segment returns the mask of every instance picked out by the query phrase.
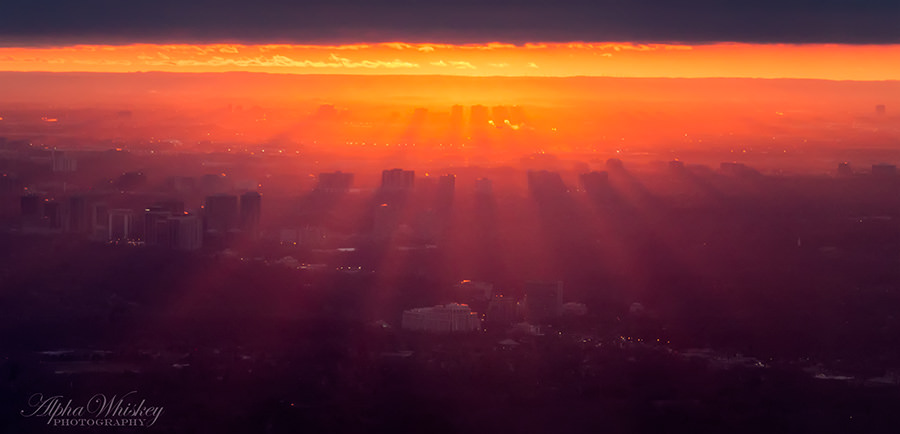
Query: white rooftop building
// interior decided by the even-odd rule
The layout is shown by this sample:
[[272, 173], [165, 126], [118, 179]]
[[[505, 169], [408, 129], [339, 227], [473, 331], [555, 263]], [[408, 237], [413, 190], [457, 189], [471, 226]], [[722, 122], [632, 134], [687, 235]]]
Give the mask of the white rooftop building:
[[465, 332], [481, 330], [481, 321], [477, 314], [471, 310], [467, 304], [449, 303], [449, 304], [430, 307], [416, 308], [404, 311], [402, 318], [402, 328], [406, 330], [416, 330], [430, 332]]

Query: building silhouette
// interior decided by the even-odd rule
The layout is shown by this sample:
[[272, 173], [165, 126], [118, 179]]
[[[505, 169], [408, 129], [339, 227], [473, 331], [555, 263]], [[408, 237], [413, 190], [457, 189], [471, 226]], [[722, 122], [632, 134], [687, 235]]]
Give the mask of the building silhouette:
[[249, 235], [254, 237], [258, 235], [261, 217], [261, 196], [259, 192], [252, 191], [243, 193], [240, 197], [240, 229]]
[[107, 240], [112, 241], [119, 241], [130, 240], [135, 237], [134, 211], [130, 209], [113, 209], [108, 211]]
[[179, 250], [191, 251], [200, 249], [203, 244], [203, 231], [202, 222], [199, 216], [183, 214], [169, 217], [166, 223], [168, 231], [168, 245], [172, 248]]
[[172, 216], [172, 212], [163, 206], [155, 205], [145, 209], [144, 214], [144, 241], [147, 245], [156, 246], [168, 247], [170, 243], [169, 238], [168, 219]]
[[207, 232], [216, 232], [222, 234], [238, 228], [238, 200], [237, 196], [226, 194], [217, 194], [206, 197], [204, 210], [205, 228]]
[[550, 321], [559, 317], [562, 313], [563, 281], [549, 282], [530, 281], [525, 284], [525, 306], [526, 318], [529, 322], [538, 323]]
[[529, 170], [527, 173], [528, 188], [531, 193], [536, 196], [551, 196], [565, 193], [567, 189], [558, 172], [554, 172], [543, 170]]
[[609, 174], [605, 171], [590, 171], [592, 172], [584, 173], [579, 175], [579, 180], [582, 190], [589, 194], [597, 194], [605, 192], [609, 189]]
[[91, 228], [91, 217], [86, 196], [77, 195], [68, 198], [67, 202], [65, 222], [65, 227], [66, 231], [71, 233], [86, 234], [90, 232]]
[[490, 179], [486, 178], [479, 178], [475, 180], [475, 186], [474, 190], [476, 195], [489, 196], [493, 194], [493, 183]]
[[382, 171], [382, 190], [392, 192], [405, 192], [413, 190], [415, 179], [415, 172], [411, 170], [404, 170], [397, 168], [396, 169], [386, 170]]
[[444, 333], [477, 331], [481, 329], [481, 321], [477, 314], [470, 309], [467, 304], [450, 303], [431, 307], [416, 308], [404, 311], [402, 317], [402, 328], [408, 330]]
[[346, 173], [339, 171], [335, 172], [331, 172], [319, 173], [318, 180], [315, 190], [318, 191], [330, 193], [348, 192], [353, 183], [354, 175], [351, 173]]

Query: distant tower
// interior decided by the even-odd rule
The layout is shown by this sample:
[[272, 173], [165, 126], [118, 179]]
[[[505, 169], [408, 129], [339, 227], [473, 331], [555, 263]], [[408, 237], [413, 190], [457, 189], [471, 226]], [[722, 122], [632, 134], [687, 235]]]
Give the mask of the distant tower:
[[384, 191], [399, 192], [412, 190], [414, 186], [415, 172], [410, 170], [404, 170], [397, 168], [399, 169], [384, 170], [382, 174], [382, 188]]
[[113, 209], [108, 211], [108, 235], [107, 240], [113, 241], [118, 240], [129, 240], [133, 238], [134, 234], [134, 212], [130, 209]]
[[66, 225], [67, 232], [85, 234], [89, 232], [91, 228], [90, 223], [90, 215], [85, 196], [70, 196], [67, 202]]
[[561, 178], [560, 173], [543, 170], [529, 170], [527, 173], [527, 178], [529, 190], [534, 196], [551, 196], [565, 193], [567, 189]]
[[610, 158], [605, 162], [607, 170], [612, 171], [619, 171], [623, 169], [624, 167], [623, 161], [617, 158]]
[[238, 200], [237, 196], [225, 194], [218, 194], [207, 197], [205, 207], [206, 230], [218, 232], [223, 234], [233, 229], [236, 229], [238, 225]]
[[489, 196], [493, 194], [493, 184], [491, 180], [487, 178], [478, 178], [475, 182], [475, 191], [476, 195]]
[[258, 233], [261, 215], [261, 196], [257, 191], [243, 193], [240, 198], [240, 228], [246, 233], [255, 237]]
[[167, 221], [172, 214], [168, 209], [160, 206], [153, 206], [145, 209], [144, 218], [144, 242], [149, 245], [169, 247], [169, 231], [167, 225]]
[[440, 198], [446, 198], [452, 199], [455, 190], [455, 186], [456, 176], [452, 174], [446, 174], [439, 177], [437, 189], [437, 193]]
[[54, 200], [44, 201], [43, 212], [43, 222], [46, 227], [53, 229], [60, 229], [63, 227], [62, 212], [60, 203]]
[[609, 179], [608, 172], [604, 171], [591, 171], [593, 172], [584, 173], [579, 176], [579, 180], [581, 184], [582, 189], [589, 194], [595, 194], [606, 191], [609, 187]]
[[21, 196], [20, 200], [21, 214], [25, 223], [32, 224], [37, 224], [40, 220], [42, 216], [41, 214], [42, 206], [42, 199], [39, 195], [32, 194]]
[[68, 157], [64, 151], [58, 151], [54, 149], [51, 152], [52, 172], [74, 172], [77, 168], [77, 161]]
[[551, 282], [533, 282], [526, 282], [525, 289], [525, 304], [527, 321], [536, 323], [545, 322], [559, 317], [562, 313], [562, 301], [563, 281]]
[[169, 231], [170, 246], [176, 249], [190, 251], [200, 249], [202, 246], [203, 234], [202, 223], [199, 217], [194, 215], [177, 215], [169, 218], [167, 227]]
[[373, 234], [378, 238], [387, 238], [394, 232], [398, 225], [399, 217], [394, 207], [388, 204], [384, 203], [377, 206], [374, 211]]
[[315, 190], [320, 192], [333, 193], [347, 192], [353, 184], [354, 175], [351, 173], [344, 173], [340, 171], [327, 173], [320, 173], [318, 177], [318, 182]]
[[875, 111], [878, 116], [882, 116], [886, 115], [886, 107], [884, 104], [880, 104], [875, 106]]

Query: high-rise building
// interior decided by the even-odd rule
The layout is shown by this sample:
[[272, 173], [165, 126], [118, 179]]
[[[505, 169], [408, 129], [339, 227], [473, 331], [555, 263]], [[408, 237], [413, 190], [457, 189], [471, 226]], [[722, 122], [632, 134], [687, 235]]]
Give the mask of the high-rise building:
[[144, 242], [149, 245], [168, 247], [170, 243], [169, 237], [168, 222], [169, 217], [171, 217], [173, 213], [161, 206], [152, 206], [145, 209], [144, 216]]
[[449, 206], [453, 199], [455, 191], [455, 186], [456, 176], [452, 174], [448, 174], [439, 176], [436, 194], [439, 206]]
[[526, 317], [529, 322], [539, 323], [552, 320], [560, 316], [562, 312], [562, 303], [563, 281], [551, 282], [542, 282], [532, 281], [525, 284], [525, 303]]
[[581, 187], [587, 194], [594, 194], [605, 192], [609, 187], [609, 176], [607, 171], [592, 171], [590, 172], [581, 174], [579, 177]]
[[60, 203], [54, 200], [45, 200], [43, 204], [43, 211], [42, 216], [43, 222], [42, 226], [52, 229], [62, 229], [63, 225], [62, 210]]
[[493, 184], [491, 180], [487, 178], [478, 178], [475, 182], [475, 191], [476, 195], [489, 196], [493, 194]]
[[202, 248], [203, 232], [201, 219], [195, 215], [187, 215], [183, 214], [169, 217], [167, 221], [167, 228], [169, 232], [170, 247], [180, 250], [192, 251]]
[[520, 312], [520, 304], [512, 297], [497, 295], [490, 300], [486, 317], [486, 322], [493, 324], [498, 324], [503, 325], [515, 323], [521, 319]]
[[109, 240], [109, 208], [107, 204], [103, 202], [92, 203], [90, 207], [92, 237], [98, 241], [104, 241]]
[[382, 203], [376, 207], [374, 211], [373, 234], [377, 237], [382, 238], [389, 237], [395, 230], [399, 224], [399, 217], [394, 205], [392, 206], [386, 203]]
[[241, 194], [240, 200], [240, 228], [247, 234], [254, 236], [258, 234], [261, 216], [261, 196], [258, 192], [252, 191]]
[[28, 194], [20, 198], [20, 208], [23, 222], [27, 224], [36, 224], [42, 219], [42, 207], [43, 199], [41, 196], [34, 194]]
[[335, 172], [327, 172], [319, 174], [316, 189], [318, 191], [330, 193], [334, 193], [347, 192], [350, 188], [352, 186], [354, 177], [353, 173], [344, 173], [340, 171]]
[[130, 209], [113, 209], [108, 211], [108, 233], [107, 240], [113, 241], [126, 240], [131, 240], [134, 236], [134, 212]]
[[66, 153], [62, 151], [58, 151], [54, 149], [51, 152], [51, 163], [53, 172], [74, 172], [77, 168], [77, 161], [73, 159], [68, 157]]
[[89, 233], [92, 228], [91, 224], [90, 211], [88, 207], [87, 200], [84, 196], [70, 196], [67, 201], [65, 224], [67, 232], [83, 234]]
[[216, 194], [206, 198], [204, 210], [206, 225], [206, 230], [223, 234], [238, 227], [238, 200], [237, 196], [226, 194]]
[[415, 172], [411, 170], [404, 170], [397, 168], [396, 169], [384, 170], [382, 174], [382, 189], [385, 191], [399, 192], [404, 191], [410, 191], [414, 188]]
[[529, 170], [527, 173], [527, 178], [529, 190], [534, 196], [551, 196], [565, 193], [567, 189], [558, 172], [554, 172], [543, 170]]
[[225, 173], [219, 173], [217, 174], [206, 174], [201, 177], [200, 182], [200, 186], [203, 191], [208, 194], [220, 194], [231, 190], [231, 181]]

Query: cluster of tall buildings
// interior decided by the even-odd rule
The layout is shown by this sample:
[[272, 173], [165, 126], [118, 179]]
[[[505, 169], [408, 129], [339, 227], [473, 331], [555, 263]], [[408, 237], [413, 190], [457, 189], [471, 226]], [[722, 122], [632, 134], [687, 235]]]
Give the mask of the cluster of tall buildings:
[[383, 191], [390, 192], [408, 192], [413, 190], [415, 183], [415, 172], [411, 170], [405, 170], [397, 168], [396, 169], [386, 170], [382, 171], [382, 180], [381, 187]]
[[239, 233], [255, 239], [259, 234], [259, 229], [261, 213], [261, 196], [258, 192], [250, 191], [239, 196], [230, 194], [217, 194], [206, 197], [203, 208], [204, 224], [205, 230], [208, 235], [222, 239], [228, 239], [231, 234]]
[[100, 195], [77, 194], [58, 199], [35, 193], [21, 196], [20, 203], [23, 231], [31, 233], [66, 233], [77, 234], [100, 241], [123, 242], [141, 241], [147, 245], [182, 250], [196, 250], [202, 247], [206, 238], [238, 232], [244, 236], [257, 237], [259, 231], [261, 211], [261, 195], [256, 192], [248, 192], [241, 195], [216, 194], [206, 197], [202, 214], [186, 212], [183, 202], [175, 200], [155, 202], [141, 210], [128, 207], [110, 207], [108, 199]]

